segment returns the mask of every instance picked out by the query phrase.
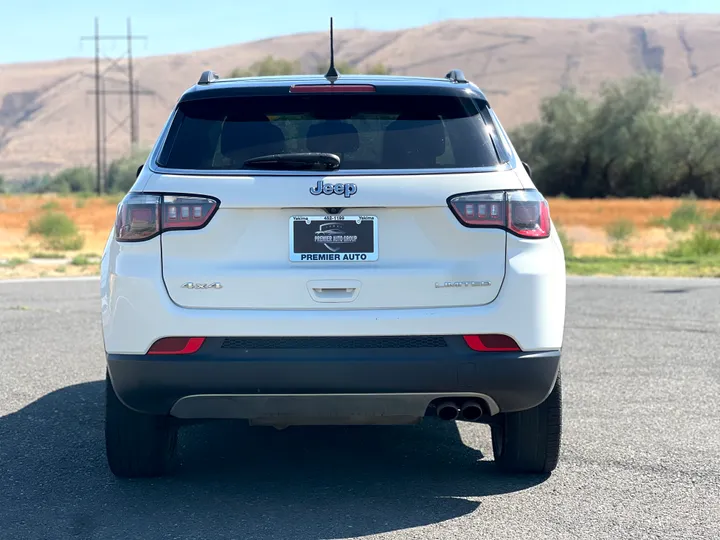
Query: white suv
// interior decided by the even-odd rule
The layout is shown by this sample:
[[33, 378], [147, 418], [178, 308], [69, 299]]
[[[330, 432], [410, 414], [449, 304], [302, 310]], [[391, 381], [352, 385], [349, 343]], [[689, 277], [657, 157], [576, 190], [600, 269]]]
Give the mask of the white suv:
[[425, 416], [490, 424], [496, 463], [508, 470], [547, 474], [557, 466], [561, 427], [560, 364], [566, 293], [564, 254], [547, 206], [482, 92], [457, 70], [442, 78], [375, 76], [306, 76], [223, 79], [208, 71], [179, 100], [135, 184], [121, 203], [102, 261], [102, 322], [107, 365], [106, 446], [110, 470], [122, 477], [165, 474], [173, 460], [178, 427], [185, 420], [232, 418], [267, 426], [419, 423]]

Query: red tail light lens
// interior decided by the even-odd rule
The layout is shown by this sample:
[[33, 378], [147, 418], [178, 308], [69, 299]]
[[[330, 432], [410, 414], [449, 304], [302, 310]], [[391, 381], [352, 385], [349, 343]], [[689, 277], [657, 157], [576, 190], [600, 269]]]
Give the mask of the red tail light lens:
[[189, 230], [202, 228], [209, 222], [219, 206], [219, 201], [206, 197], [174, 195], [161, 195], [137, 193], [130, 193], [123, 200], [119, 206], [116, 219], [115, 234], [116, 240], [120, 242], [132, 242], [149, 240], [167, 230]]
[[523, 238], [546, 238], [550, 236], [551, 223], [548, 203], [537, 190], [518, 190], [517, 191], [485, 192], [457, 196], [449, 199], [449, 205], [460, 222], [469, 227], [482, 227], [501, 228]]
[[126, 196], [120, 204], [117, 212], [115, 228], [115, 239], [122, 242], [144, 241], [160, 234], [160, 219], [161, 197], [154, 195], [131, 193]]
[[550, 216], [548, 202], [536, 191], [514, 191], [507, 193], [508, 197], [508, 226], [509, 230], [522, 237], [531, 238], [547, 238], [550, 234]]
[[210, 219], [214, 213], [218, 205], [217, 201], [206, 197], [175, 196], [165, 195], [163, 198], [162, 227], [163, 231], [175, 229], [195, 229], [203, 227]]
[[503, 192], [493, 192], [491, 193], [481, 193], [461, 196], [453, 198], [450, 203], [460, 221], [467, 225], [476, 226], [505, 227], [507, 222], [506, 217], [506, 194]]
[[488, 334], [484, 335], [473, 335], [463, 336], [466, 343], [472, 350], [483, 352], [498, 352], [519, 351], [521, 350], [515, 340], [508, 336], [499, 334]]
[[201, 347], [205, 341], [204, 337], [170, 337], [160, 339], [151, 346], [148, 353], [153, 355], [170, 354], [176, 355], [183, 354], [191, 354], [197, 352]]

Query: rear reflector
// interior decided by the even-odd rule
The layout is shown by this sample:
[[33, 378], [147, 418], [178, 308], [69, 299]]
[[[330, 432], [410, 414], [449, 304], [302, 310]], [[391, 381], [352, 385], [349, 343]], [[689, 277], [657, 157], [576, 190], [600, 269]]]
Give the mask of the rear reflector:
[[295, 85], [290, 88], [290, 93], [362, 93], [375, 92], [375, 88], [373, 85], [345, 84], [340, 84], [336, 83], [334, 84], [306, 85]]
[[517, 343], [509, 336], [498, 334], [487, 334], [485, 335], [471, 335], [463, 336], [466, 343], [470, 348], [476, 351], [487, 352], [500, 352], [519, 351], [521, 350]]
[[204, 337], [170, 337], [163, 338], [155, 342], [149, 349], [148, 354], [159, 355], [165, 354], [168, 355], [174, 355], [191, 354], [197, 352], [201, 347], [205, 341]]

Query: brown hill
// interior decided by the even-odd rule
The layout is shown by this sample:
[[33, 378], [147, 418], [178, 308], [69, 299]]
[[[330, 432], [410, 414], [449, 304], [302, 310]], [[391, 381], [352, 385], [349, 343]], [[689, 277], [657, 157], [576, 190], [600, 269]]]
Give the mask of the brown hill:
[[[572, 84], [585, 92], [595, 91], [603, 80], [626, 77], [644, 70], [659, 72], [675, 92], [677, 104], [692, 104], [720, 114], [720, 62], [716, 52], [720, 47], [720, 15], [651, 15], [643, 16], [585, 20], [523, 19], [491, 19], [453, 20], [403, 31], [379, 32], [360, 30], [336, 31], [336, 58], [357, 65], [386, 64], [397, 74], [441, 76], [454, 67], [463, 69], [466, 75], [483, 88], [508, 128], [536, 118], [540, 99]], [[0, 174], [10, 178], [24, 178], [33, 174], [50, 173], [74, 164], [93, 164], [95, 153], [94, 98], [92, 59], [69, 59], [51, 62], [0, 65]], [[236, 67], [244, 67], [267, 55], [300, 60], [308, 71], [327, 57], [327, 35], [322, 33], [292, 35], [187, 54], [141, 58], [135, 64], [141, 88], [155, 92], [155, 96], [140, 96], [141, 140], [147, 146], [155, 139], [179, 94], [194, 83], [203, 69], [212, 69], [224, 75]], [[108, 159], [128, 152], [128, 134], [120, 129], [108, 138]], [[108, 112], [119, 121], [127, 115], [127, 96], [107, 96]], [[123, 73], [110, 72], [107, 89], [127, 89]], [[109, 120], [108, 133], [114, 126]]]

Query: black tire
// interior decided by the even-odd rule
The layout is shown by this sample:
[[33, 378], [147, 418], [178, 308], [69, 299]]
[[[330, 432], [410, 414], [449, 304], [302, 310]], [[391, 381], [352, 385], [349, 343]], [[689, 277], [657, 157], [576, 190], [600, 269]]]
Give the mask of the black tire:
[[161, 476], [169, 472], [175, 460], [177, 441], [177, 427], [171, 417], [143, 414], [127, 408], [118, 398], [106, 373], [106, 414], [105, 429], [106, 455], [109, 468], [115, 476], [123, 478], [136, 478]]
[[501, 414], [491, 426], [493, 450], [496, 464], [504, 471], [521, 473], [544, 474], [552, 472], [557, 467], [560, 451], [562, 427], [562, 387], [559, 373], [555, 385], [546, 401], [531, 409], [519, 412]]

